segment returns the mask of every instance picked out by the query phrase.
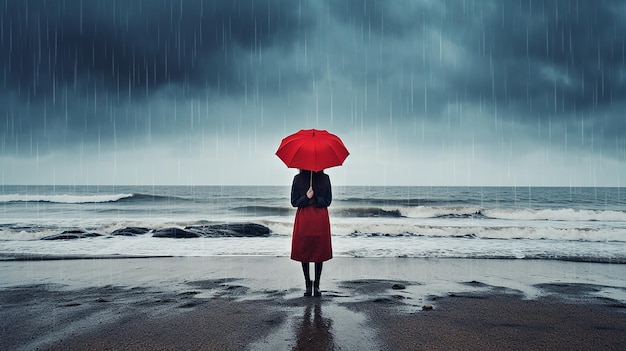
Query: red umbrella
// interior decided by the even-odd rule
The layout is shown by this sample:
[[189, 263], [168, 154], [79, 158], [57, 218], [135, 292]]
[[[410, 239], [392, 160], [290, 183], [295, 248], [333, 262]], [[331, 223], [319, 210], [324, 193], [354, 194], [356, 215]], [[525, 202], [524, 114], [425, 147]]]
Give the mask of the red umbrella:
[[296, 168], [318, 172], [319, 171], [328, 168], [342, 165], [349, 153], [345, 146], [339, 137], [324, 130], [309, 129], [307, 130], [301, 130], [284, 138], [275, 154], [290, 168]]

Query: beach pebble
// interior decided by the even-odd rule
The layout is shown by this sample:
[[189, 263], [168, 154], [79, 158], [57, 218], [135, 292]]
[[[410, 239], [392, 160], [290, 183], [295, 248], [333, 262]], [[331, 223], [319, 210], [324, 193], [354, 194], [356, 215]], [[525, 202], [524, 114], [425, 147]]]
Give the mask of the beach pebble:
[[422, 307], [422, 311], [426, 311], [433, 310], [433, 306], [431, 305], [425, 305], [423, 306]]
[[397, 290], [401, 290], [406, 288], [406, 286], [405, 285], [396, 283], [397, 284], [393, 284], [392, 289]]

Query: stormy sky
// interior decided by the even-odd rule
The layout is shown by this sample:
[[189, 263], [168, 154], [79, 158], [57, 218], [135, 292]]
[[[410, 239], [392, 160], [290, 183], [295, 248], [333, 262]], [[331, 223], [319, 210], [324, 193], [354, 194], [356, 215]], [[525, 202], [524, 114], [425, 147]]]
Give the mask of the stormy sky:
[[626, 4], [620, 0], [309, 0], [131, 0], [0, 0], [0, 181], [4, 184], [197, 184], [290, 185], [292, 174], [274, 154], [282, 138], [300, 129], [325, 129], [341, 137], [351, 153], [343, 166], [327, 170], [334, 184], [351, 185], [624, 186], [626, 179]]

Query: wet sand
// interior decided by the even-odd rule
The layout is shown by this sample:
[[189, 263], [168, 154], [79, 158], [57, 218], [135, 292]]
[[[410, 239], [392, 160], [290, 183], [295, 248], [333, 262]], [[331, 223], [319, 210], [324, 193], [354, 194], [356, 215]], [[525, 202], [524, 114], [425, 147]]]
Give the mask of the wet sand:
[[0, 282], [0, 349], [5, 350], [411, 350], [519, 350], [536, 349], [559, 350], [626, 350], [626, 265], [597, 264], [547, 261], [387, 259], [337, 258], [325, 264], [322, 283], [323, 297], [302, 297], [303, 286], [299, 264], [283, 257], [213, 257], [124, 259], [98, 258], [47, 261], [35, 259], [0, 261], [3, 278]]

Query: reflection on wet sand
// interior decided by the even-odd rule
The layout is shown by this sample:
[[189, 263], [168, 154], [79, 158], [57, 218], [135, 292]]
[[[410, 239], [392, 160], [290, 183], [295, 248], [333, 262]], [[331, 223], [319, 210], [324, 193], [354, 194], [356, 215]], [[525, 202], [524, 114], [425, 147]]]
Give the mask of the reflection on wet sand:
[[364, 351], [381, 349], [375, 332], [368, 323], [366, 315], [344, 306], [335, 299], [327, 297], [321, 298], [301, 297], [283, 301], [286, 305], [285, 311], [289, 314], [284, 323], [269, 335], [251, 344], [248, 349], [257, 351], [292, 350], [313, 350], [317, 351], [336, 350], [357, 350]]
[[323, 317], [322, 312], [321, 300], [317, 299], [305, 306], [303, 315], [300, 321], [295, 326], [296, 338], [296, 342], [292, 350], [330, 350], [334, 349], [334, 337], [332, 331], [332, 320], [328, 318]]

